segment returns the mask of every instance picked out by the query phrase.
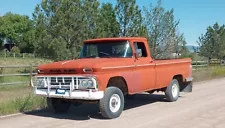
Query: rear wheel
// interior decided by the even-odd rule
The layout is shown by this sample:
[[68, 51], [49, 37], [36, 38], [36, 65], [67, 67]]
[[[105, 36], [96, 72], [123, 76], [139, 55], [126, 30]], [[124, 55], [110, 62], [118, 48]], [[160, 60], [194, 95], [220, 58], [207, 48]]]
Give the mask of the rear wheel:
[[123, 110], [124, 106], [124, 96], [122, 92], [119, 88], [115, 87], [108, 87], [106, 90], [104, 97], [100, 100], [99, 105], [102, 116], [109, 119], [116, 118], [120, 116]]
[[166, 97], [169, 102], [173, 102], [178, 100], [180, 92], [179, 83], [177, 79], [173, 79], [171, 83], [166, 89], [165, 93]]
[[47, 98], [47, 103], [49, 108], [54, 110], [54, 111], [58, 113], [62, 113], [67, 112], [71, 104], [71, 102], [55, 98]]

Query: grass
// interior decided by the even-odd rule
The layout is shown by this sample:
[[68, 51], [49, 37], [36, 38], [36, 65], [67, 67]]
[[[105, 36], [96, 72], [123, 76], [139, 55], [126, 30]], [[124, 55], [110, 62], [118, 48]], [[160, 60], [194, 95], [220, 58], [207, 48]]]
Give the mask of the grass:
[[225, 66], [209, 66], [211, 67], [203, 68], [197, 68], [197, 70], [193, 71], [193, 75], [195, 83], [196, 82], [201, 81], [214, 79], [216, 78], [225, 77]]
[[[34, 66], [38, 66], [38, 65], [51, 62], [51, 60], [35, 58], [18, 58], [4, 57], [0, 57], [0, 66], [12, 66], [25, 65], [29, 66], [30, 65]], [[29, 82], [29, 76], [6, 76], [4, 77], [0, 77], [0, 83], [4, 83], [21, 82]], [[30, 67], [25, 67], [27, 68], [0, 68], [0, 74], [17, 74], [30, 73]], [[35, 72], [36, 67], [34, 67], [33, 66], [32, 71]]]
[[6, 76], [8, 77], [1, 77], [0, 79], [0, 83], [6, 83], [19, 82], [28, 82], [30, 80], [30, 76], [16, 76], [10, 77]]
[[[21, 112], [24, 112], [37, 109], [46, 107], [46, 103], [45, 98], [41, 97], [38, 97], [33, 94], [33, 89], [28, 85], [30, 84], [24, 84], [22, 85], [2, 86], [0, 86], [0, 116], [3, 115]], [[37, 65], [46, 63], [51, 62], [50, 60], [34, 58], [20, 58], [0, 57], [0, 66], [6, 66], [27, 65], [33, 65], [37, 66]], [[0, 77], [0, 83], [23, 82], [29, 82], [30, 77], [28, 76], [7, 76], [5, 77]], [[5, 69], [0, 69], [0, 74], [15, 74], [28, 73], [30, 72], [30, 68], [3, 68]], [[32, 69], [35, 70], [35, 68]]]
[[45, 98], [41, 97], [38, 97], [33, 94], [33, 88], [23, 85], [19, 85], [21, 86], [4, 86], [0, 87], [0, 116], [3, 115], [15, 113], [28, 111], [46, 107], [46, 105]]
[[0, 64], [1, 66], [16, 65], [37, 65], [47, 63], [52, 61], [47, 59], [33, 58], [20, 58], [4, 57], [0, 57]]

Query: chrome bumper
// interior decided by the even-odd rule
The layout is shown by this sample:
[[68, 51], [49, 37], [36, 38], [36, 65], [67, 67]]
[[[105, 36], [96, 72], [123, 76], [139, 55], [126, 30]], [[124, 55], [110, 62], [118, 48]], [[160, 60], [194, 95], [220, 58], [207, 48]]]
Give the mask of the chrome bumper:
[[58, 94], [56, 93], [56, 89], [48, 91], [47, 89], [39, 89], [35, 88], [34, 92], [36, 95], [48, 97], [57, 98], [72, 99], [90, 100], [98, 100], [103, 98], [104, 94], [104, 92], [102, 91], [94, 91], [90, 90], [86, 91], [74, 91], [70, 92], [69, 90], [66, 90], [65, 94]]
[[[97, 83], [96, 79], [92, 77], [76, 76], [34, 76], [35, 80], [31, 79], [31, 84], [34, 88], [34, 94], [41, 96], [56, 98], [73, 99], [92, 100], [98, 100], [103, 98], [104, 94], [104, 92], [103, 91], [99, 91], [97, 87]], [[89, 86], [84, 87], [81, 82], [85, 80], [91, 80], [93, 83], [93, 87], [91, 88], [86, 88]]]

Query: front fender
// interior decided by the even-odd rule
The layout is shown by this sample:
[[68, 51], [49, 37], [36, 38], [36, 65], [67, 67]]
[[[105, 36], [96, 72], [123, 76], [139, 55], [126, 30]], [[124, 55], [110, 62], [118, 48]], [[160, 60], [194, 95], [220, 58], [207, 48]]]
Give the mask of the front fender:
[[110, 72], [109, 74], [109, 72], [98, 74], [96, 75], [98, 83], [98, 86], [99, 90], [104, 91], [107, 87], [108, 83], [110, 79], [110, 78], [117, 77], [121, 77], [125, 80], [127, 87], [129, 95], [130, 94], [136, 93], [136, 92], [140, 91], [141, 87], [140, 85], [139, 87], [140, 83], [140, 75], [135, 75], [133, 71], [128, 71], [124, 72]]

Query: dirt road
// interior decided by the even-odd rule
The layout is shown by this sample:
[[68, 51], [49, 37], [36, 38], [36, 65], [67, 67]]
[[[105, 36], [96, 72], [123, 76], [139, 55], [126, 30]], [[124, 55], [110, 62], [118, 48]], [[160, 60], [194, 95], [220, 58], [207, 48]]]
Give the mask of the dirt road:
[[150, 95], [146, 94], [141, 94], [136, 97], [132, 100], [128, 100], [125, 105], [126, 107], [122, 114], [119, 118], [111, 120], [106, 120], [101, 118], [97, 105], [83, 105], [79, 107], [72, 107], [68, 114], [54, 114], [46, 110], [24, 114], [8, 117], [0, 117], [0, 128], [91, 128], [128, 128], [126, 127], [133, 128], [184, 128], [225, 128], [225, 79], [218, 79], [194, 84], [193, 93], [188, 94], [186, 93], [182, 93], [178, 101], [173, 103], [166, 102], [164, 95], [160, 94], [154, 94]]

